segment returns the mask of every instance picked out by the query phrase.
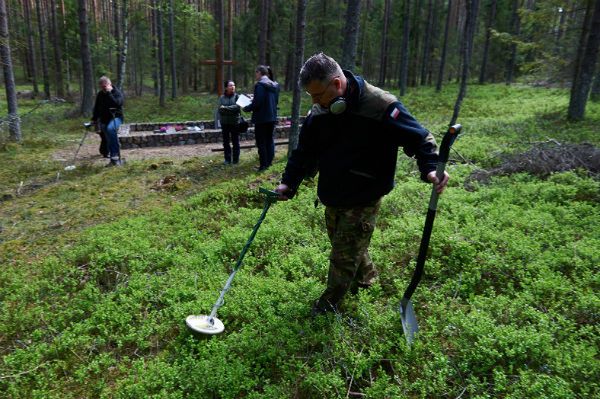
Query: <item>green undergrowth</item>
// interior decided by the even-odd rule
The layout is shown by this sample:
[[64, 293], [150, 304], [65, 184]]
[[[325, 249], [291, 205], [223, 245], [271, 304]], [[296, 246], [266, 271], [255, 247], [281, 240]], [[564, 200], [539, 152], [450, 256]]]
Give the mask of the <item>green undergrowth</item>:
[[[519, 151], [530, 143], [552, 139], [562, 142], [598, 141], [598, 105], [588, 108], [588, 121], [570, 125], [559, 115], [567, 100], [564, 91], [518, 87], [471, 87], [464, 105], [465, 134], [457, 143], [448, 168], [453, 180], [440, 200], [424, 277], [412, 299], [421, 329], [413, 346], [406, 346], [397, 306], [414, 270], [430, 189], [419, 180], [414, 162], [400, 155], [396, 187], [384, 200], [369, 252], [381, 273], [375, 286], [345, 300], [340, 314], [311, 319], [309, 306], [325, 287], [329, 252], [321, 205], [315, 208], [316, 181], [305, 181], [296, 199], [272, 205], [217, 315], [225, 325], [225, 333], [211, 338], [193, 336], [184, 325], [189, 314], [209, 314], [264, 206], [258, 187], [275, 187], [284, 165], [283, 153], [269, 173], [254, 173], [255, 155], [245, 153], [238, 168], [221, 166], [219, 157], [136, 161], [122, 168], [81, 167], [57, 180], [49, 166], [47, 183], [0, 202], [1, 221], [0, 326], [0, 396], [12, 398], [354, 398], [358, 392], [369, 398], [590, 398], [600, 396], [598, 349], [600, 345], [600, 282], [598, 275], [600, 236], [600, 182], [583, 170], [556, 173], [543, 180], [524, 173], [491, 178], [490, 184], [472, 183], [467, 191], [463, 184], [476, 168], [495, 165], [497, 154]], [[438, 137], [452, 104], [450, 92], [438, 97], [424, 89], [405, 98], [408, 106]], [[2, 159], [35, 160], [39, 154], [28, 143], [0, 151]], [[33, 173], [24, 165], [8, 165], [22, 180]], [[486, 117], [478, 116], [472, 107], [485, 107]]]

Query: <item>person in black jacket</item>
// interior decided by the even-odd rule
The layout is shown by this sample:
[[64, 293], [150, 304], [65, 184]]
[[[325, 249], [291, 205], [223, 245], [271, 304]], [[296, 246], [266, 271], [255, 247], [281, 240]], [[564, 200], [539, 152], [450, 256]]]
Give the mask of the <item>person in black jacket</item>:
[[348, 290], [355, 292], [360, 288], [368, 288], [375, 280], [377, 272], [368, 254], [368, 249], [382, 198], [393, 189], [398, 147], [402, 147], [407, 155], [416, 158], [422, 180], [435, 184], [439, 194], [443, 191], [449, 178], [447, 172], [441, 182], [437, 179], [435, 171], [438, 160], [435, 140], [393, 95], [369, 84], [362, 78], [342, 69], [334, 59], [321, 52], [307, 59], [300, 72], [299, 83], [312, 98], [313, 106], [301, 129], [298, 146], [289, 159], [281, 183], [275, 190], [280, 193], [280, 200], [292, 199], [304, 178], [319, 173], [317, 192], [319, 199], [326, 207], [325, 212], [327, 231], [332, 246], [327, 287], [312, 309], [313, 315], [336, 310]]
[[242, 109], [246, 112], [252, 111], [252, 121], [255, 126], [255, 138], [259, 156], [259, 171], [264, 170], [271, 166], [274, 156], [274, 142], [273, 135], [274, 129], [277, 123], [277, 107], [280, 88], [278, 83], [273, 80], [273, 75], [270, 67], [262, 65], [258, 65], [255, 71], [256, 83], [254, 87], [253, 99], [251, 104]]
[[118, 166], [123, 164], [120, 155], [120, 147], [117, 134], [119, 126], [123, 123], [123, 107], [124, 99], [123, 95], [118, 89], [113, 87], [109, 78], [103, 75], [98, 82], [100, 90], [97, 94], [93, 111], [92, 121], [103, 134], [108, 143], [108, 154], [110, 157], [110, 162], [105, 166]]
[[231, 79], [225, 82], [225, 92], [219, 99], [219, 106], [218, 110], [220, 117], [223, 137], [224, 157], [224, 164], [235, 164], [239, 163], [240, 149], [239, 134], [238, 127], [240, 120], [241, 107], [236, 102], [240, 96], [235, 93], [236, 88], [235, 84]]

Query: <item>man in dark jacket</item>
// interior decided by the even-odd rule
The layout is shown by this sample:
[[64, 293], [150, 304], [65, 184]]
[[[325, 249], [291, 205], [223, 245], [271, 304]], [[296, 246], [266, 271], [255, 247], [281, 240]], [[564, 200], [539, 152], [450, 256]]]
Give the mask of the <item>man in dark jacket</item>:
[[367, 252], [374, 228], [382, 197], [393, 189], [398, 147], [402, 147], [407, 155], [416, 158], [422, 180], [435, 184], [438, 192], [442, 192], [448, 181], [448, 174], [439, 182], [435, 173], [438, 157], [435, 140], [393, 95], [369, 84], [362, 78], [342, 69], [335, 60], [320, 52], [309, 58], [301, 68], [300, 83], [312, 98], [313, 106], [301, 129], [298, 147], [289, 158], [281, 183], [276, 189], [283, 201], [292, 198], [304, 178], [319, 173], [318, 194], [320, 201], [326, 206], [325, 215], [328, 235], [332, 246], [327, 287], [312, 309], [313, 315], [335, 310], [348, 290], [355, 291], [359, 288], [368, 288], [378, 274]]
[[123, 122], [123, 108], [124, 98], [121, 92], [112, 86], [110, 79], [103, 75], [98, 82], [100, 89], [96, 97], [93, 113], [92, 120], [101, 131], [108, 142], [108, 151], [110, 158], [110, 162], [105, 166], [120, 166], [122, 163], [120, 155], [120, 147], [117, 133], [119, 127]]
[[255, 72], [256, 83], [254, 87], [254, 92], [251, 104], [242, 109], [246, 112], [252, 111], [252, 121], [255, 127], [255, 138], [258, 149], [259, 157], [259, 165], [258, 170], [261, 171], [270, 167], [274, 157], [274, 142], [273, 135], [274, 129], [277, 123], [277, 107], [279, 96], [279, 84], [273, 80], [273, 75], [270, 67], [262, 65], [258, 65]]

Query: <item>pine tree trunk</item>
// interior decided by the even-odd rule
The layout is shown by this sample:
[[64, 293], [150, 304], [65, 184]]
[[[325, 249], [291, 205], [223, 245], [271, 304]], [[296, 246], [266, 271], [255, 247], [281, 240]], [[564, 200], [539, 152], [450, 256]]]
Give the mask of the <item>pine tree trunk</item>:
[[[122, 83], [124, 78], [121, 74], [121, 66], [120, 64], [121, 60], [120, 56], [121, 50], [121, 25], [119, 15], [119, 4], [120, 0], [112, 0], [112, 8], [114, 31], [115, 51], [116, 69], [115, 67], [116, 75], [116, 87], [120, 89], [122, 88]], [[109, 54], [112, 60], [112, 51], [110, 51]], [[111, 60], [108, 65], [112, 64]]]
[[[516, 61], [517, 45], [516, 47], [515, 39], [513, 39], [510, 48], [510, 53], [506, 68], [506, 84], [509, 85], [513, 82], [514, 72]], [[513, 35], [516, 39], [520, 35], [520, 31], [521, 27], [520, 22], [520, 18], [518, 12], [520, 5], [520, 0], [514, 0], [513, 5], [513, 15], [512, 19], [511, 24], [513, 31]]]
[[433, 25], [433, 0], [428, 0], [428, 13], [423, 48], [423, 52], [421, 68], [421, 85], [425, 85], [427, 81], [428, 68], [430, 64], [429, 61], [430, 48], [430, 44], [432, 33]]
[[[93, 62], [95, 66], [107, 62], [111, 71], [118, 71], [118, 56], [115, 57], [115, 54], [118, 54], [119, 42], [119, 33], [114, 31], [119, 29], [114, 26], [118, 26], [118, 14], [111, 11], [117, 7], [118, 0], [115, 1], [99, 1], [99, 12], [95, 21], [96, 25], [91, 28], [94, 33], [95, 39], [100, 38], [100, 43], [103, 41], [102, 32], [95, 28], [98, 26], [98, 21], [103, 25], [107, 25], [107, 30], [113, 29], [113, 39], [115, 42], [115, 46], [114, 51], [106, 51], [107, 60], [104, 59], [104, 54], [100, 55], [97, 51], [92, 51]], [[113, 66], [113, 57], [115, 60], [115, 66]], [[114, 81], [116, 76], [111, 76]]]
[[403, 19], [403, 32], [401, 50], [401, 61], [399, 83], [400, 92], [400, 96], [404, 96], [406, 92], [408, 77], [409, 55], [409, 46], [410, 24], [410, 4], [411, 0], [404, 0]]
[[31, 75], [33, 90], [33, 96], [36, 97], [39, 95], [39, 90], [37, 80], [37, 71], [34, 45], [33, 30], [31, 24], [31, 7], [30, 0], [23, 0], [25, 20], [27, 29], [27, 49], [29, 62], [31, 69]]
[[18, 107], [12, 63], [8, 29], [8, 19], [5, 0], [0, 0], [0, 59], [2, 63], [3, 74], [4, 78], [6, 95], [8, 112], [9, 136], [12, 141], [21, 142], [22, 139], [20, 125], [20, 119], [18, 113]]
[[480, 71], [479, 82], [480, 84], [484, 84], [486, 80], [486, 72], [489, 55], [489, 50], [491, 39], [491, 34], [492, 28], [495, 22], [497, 4], [497, 0], [491, 0], [489, 17], [487, 22], [486, 31], [482, 62]]
[[342, 60], [341, 64], [342, 68], [353, 71], [355, 67], [357, 47], [359, 35], [359, 24], [360, 20], [361, 4], [360, 0], [348, 0], [348, 3], [346, 11], [345, 25], [343, 34], [342, 49]]
[[434, 8], [432, 28], [432, 38], [431, 36], [432, 43], [430, 47], [429, 63], [427, 77], [427, 85], [431, 86], [433, 83], [433, 76], [435, 68], [436, 63], [437, 59], [432, 55], [435, 54], [435, 50], [439, 41], [439, 29], [440, 9], [442, 0], [434, 0]]
[[303, 63], [305, 40], [306, 16], [307, 0], [297, 0], [296, 21], [295, 59], [294, 76], [293, 80], [294, 84], [291, 115], [291, 122], [288, 149], [288, 157], [297, 148], [298, 144], [300, 107], [302, 91], [298, 81], [300, 67]]
[[[286, 59], [285, 78], [285, 87], [284, 85], [286, 91], [292, 90], [294, 86], [293, 80], [295, 75], [295, 67], [294, 62], [295, 50], [292, 46], [288, 46], [287, 49]], [[295, 39], [295, 27], [293, 21], [290, 21], [289, 28], [288, 42], [293, 43]]]
[[50, 83], [48, 67], [48, 61], [45, 40], [45, 35], [43, 23], [42, 18], [42, 13], [41, 4], [40, 0], [36, 0], [36, 10], [37, 16], [39, 37], [40, 47], [40, 52], [42, 68], [44, 91], [45, 98], [48, 99], [50, 98]]
[[[319, 23], [318, 25], [317, 44], [317, 48], [323, 48], [327, 45], [328, 33], [325, 23]], [[325, 16], [329, 15], [328, 7], [328, 0], [320, 0], [319, 2], [321, 6], [321, 11], [320, 15]]]
[[378, 86], [384, 86], [386, 77], [388, 56], [387, 54], [388, 50], [388, 37], [389, 23], [391, 11], [391, 0], [385, 0], [384, 12], [383, 16], [384, 20], [381, 45], [380, 56], [380, 62], [379, 75]]
[[156, 7], [156, 27], [158, 46], [158, 61], [159, 69], [158, 67], [159, 95], [159, 104], [161, 107], [165, 107], [165, 72], [164, 49], [164, 40], [162, 18], [162, 12], [161, 7], [157, 5], [157, 0], [154, 0]]
[[[23, 80], [27, 82], [31, 82], [31, 70], [30, 59], [28, 50], [27, 45], [22, 45], [20, 51], [22, 58], [21, 63], [23, 67]], [[24, 0], [20, 4], [20, 10], [19, 17], [22, 17], [23, 23], [25, 20]], [[25, 41], [27, 40], [27, 24], [25, 23], [23, 29], [21, 29], [22, 37], [20, 40]], [[19, 19], [16, 20], [19, 21]]]
[[217, 80], [216, 78], [217, 85], [216, 89], [218, 94], [221, 95], [224, 91], [224, 65], [220, 62], [224, 61], [225, 31], [224, 6], [222, 1], [218, 3], [217, 7], [218, 29], [219, 27], [218, 34], [219, 34], [217, 52], [218, 50], [218, 58], [216, 66], [217, 71], [216, 72]]
[[365, 62], [365, 58], [366, 50], [368, 46], [367, 42], [368, 36], [368, 31], [366, 28], [368, 19], [368, 15], [371, 8], [371, 0], [366, 0], [365, 8], [365, 12], [362, 13], [362, 21], [361, 25], [363, 26], [363, 30], [360, 34], [361, 38], [360, 39], [361, 44], [360, 49], [361, 47], [360, 56], [360, 64], [363, 70], [363, 75], [366, 76], [368, 71], [369, 63]]
[[81, 115], [88, 117], [92, 116], [94, 97], [94, 84], [92, 62], [89, 41], [89, 32], [86, 7], [86, 0], [78, 0], [79, 33], [80, 35], [80, 53], [82, 62], [83, 80], [81, 85], [83, 89], [82, 93], [81, 108]]
[[[136, 63], [137, 71], [136, 73], [139, 79], [138, 84], [138, 96], [143, 95], [145, 66], [144, 58], [142, 53], [142, 49], [141, 40], [139, 39], [134, 42], [136, 46]], [[137, 38], [141, 37], [141, 31], [136, 24], [136, 29], [134, 33]]]
[[[177, 97], [177, 84], [176, 61], [175, 34], [174, 23], [174, 7], [173, 0], [169, 0], [169, 25], [170, 47], [170, 51], [171, 81], [171, 98], [174, 99]], [[222, 1], [219, 1], [219, 2], [222, 8]]]
[[[183, 95], [188, 94], [189, 90], [190, 78], [190, 66], [192, 62], [191, 56], [188, 50], [188, 40], [184, 40], [182, 44], [182, 49], [181, 62], [182, 66], [181, 71], [181, 75], [180, 79], [182, 83], [181, 86], [181, 91]], [[183, 36], [187, 38], [189, 35], [189, 20], [187, 16], [183, 18]]]
[[[70, 89], [71, 71], [69, 58], [68, 55], [65, 59], [65, 71], [66, 75], [65, 86], [65, 91], [67, 95], [69, 95]], [[67, 28], [66, 19], [65, 15], [66, 15], [64, 3], [64, 0], [61, 0], [61, 16], [63, 23], [63, 32], [66, 32]], [[67, 37], [66, 33], [64, 36], [65, 49], [65, 53], [69, 55], [69, 50]]]
[[570, 98], [568, 113], [569, 120], [580, 120], [584, 118], [585, 110], [593, 76], [595, 70], [600, 44], [600, 0], [595, 0], [592, 10], [588, 9], [588, 12], [592, 12], [590, 28], [584, 48], [581, 60], [579, 63], [579, 74], [574, 77]]
[[57, 97], [62, 98], [65, 96], [64, 87], [62, 65], [62, 54], [61, 50], [58, 30], [57, 15], [56, 9], [57, 5], [56, 0], [50, 0], [51, 16], [51, 31], [50, 29], [53, 45], [54, 59], [55, 67], [55, 71], [56, 91]]
[[[583, 55], [588, 38], [591, 26], [591, 20], [592, 12], [593, 0], [585, 0], [586, 4], [586, 10], [584, 16], [583, 22], [581, 22], [579, 42], [574, 62], [573, 63], [573, 72], [572, 74], [573, 78], [571, 84], [572, 88], [578, 85], [577, 81], [580, 77], [581, 63], [583, 59]], [[572, 22], [580, 23], [579, 21], [573, 21], [576, 19], [572, 16]]]
[[[412, 45], [414, 50], [414, 54], [416, 55], [419, 53], [420, 43], [420, 34], [421, 30], [420, 25], [422, 5], [422, 0], [415, 0], [415, 7], [413, 7], [413, 22], [411, 30], [412, 38]], [[419, 61], [418, 56], [413, 56], [410, 60], [409, 73], [407, 80], [409, 86], [417, 86], [419, 67]]]
[[466, 17], [461, 50], [462, 56], [462, 72], [459, 93], [454, 108], [453, 116], [449, 125], [451, 126], [456, 123], [460, 110], [463, 99], [466, 95], [468, 76], [472, 51], [473, 41], [476, 25], [476, 20], [479, 0], [466, 0], [465, 4], [466, 10]]
[[267, 63], [267, 47], [268, 25], [268, 21], [269, 17], [268, 12], [268, 0], [260, 0], [259, 32], [258, 45], [258, 64], [263, 65]]
[[[233, 43], [233, 1], [229, 0], [228, 5], [228, 59], [232, 61], [234, 60]], [[233, 65], [227, 65], [227, 79], [233, 79]]]
[[155, 96], [159, 96], [159, 92], [158, 65], [158, 49], [157, 26], [157, 17], [158, 13], [157, 8], [157, 0], [152, 0], [152, 6], [150, 10], [151, 14], [151, 26], [152, 48], [151, 52], [152, 66], [152, 74], [154, 94]]
[[117, 87], [121, 90], [123, 90], [124, 83], [126, 71], [127, 58], [129, 41], [128, 22], [128, 4], [127, 0], [123, 0], [122, 4], [121, 21], [121, 46], [119, 55], [118, 66], [119, 66], [118, 75], [120, 78], [117, 83]]
[[447, 55], [448, 41], [449, 29], [451, 12], [452, 8], [452, 0], [448, 0], [448, 5], [446, 21], [444, 32], [444, 36], [442, 48], [442, 52], [440, 60], [438, 75], [436, 85], [436, 92], [441, 92], [444, 74]]

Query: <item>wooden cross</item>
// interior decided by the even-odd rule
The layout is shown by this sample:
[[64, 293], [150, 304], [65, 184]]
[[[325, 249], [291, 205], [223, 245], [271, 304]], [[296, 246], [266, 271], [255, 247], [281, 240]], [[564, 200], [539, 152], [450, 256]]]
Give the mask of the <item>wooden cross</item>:
[[223, 95], [224, 91], [224, 87], [223, 68], [224, 65], [234, 65], [235, 62], [232, 60], [223, 60], [224, 57], [222, 49], [221, 43], [217, 43], [215, 46], [215, 54], [216, 56], [214, 60], [205, 60], [201, 61], [201, 65], [216, 65], [217, 69], [216, 74], [216, 83], [217, 91], [219, 96]]

